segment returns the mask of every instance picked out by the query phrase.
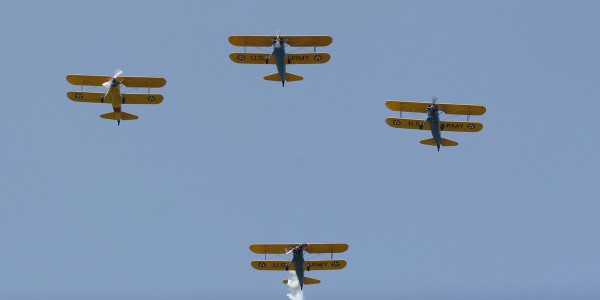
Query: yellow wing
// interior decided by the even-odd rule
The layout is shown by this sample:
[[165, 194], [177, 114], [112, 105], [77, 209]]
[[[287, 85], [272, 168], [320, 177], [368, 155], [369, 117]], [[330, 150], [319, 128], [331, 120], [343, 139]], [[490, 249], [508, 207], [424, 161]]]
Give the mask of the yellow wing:
[[[320, 35], [314, 36], [280, 36], [285, 40], [287, 44], [293, 47], [321, 47], [330, 45], [333, 40], [330, 36]], [[228, 37], [228, 39], [231, 44], [235, 46], [264, 47], [269, 47], [273, 45], [273, 40], [277, 37], [270, 35], [236, 35]]]
[[[437, 103], [436, 105], [446, 114], [465, 115], [481, 115], [486, 112], [486, 108], [480, 105], [462, 104]], [[397, 111], [427, 113], [427, 107], [432, 104], [429, 102], [416, 102], [406, 101], [390, 100], [386, 102], [386, 106], [391, 110]]]
[[386, 122], [389, 126], [396, 128], [411, 129], [420, 129], [421, 124], [423, 124], [423, 128], [422, 129], [426, 130], [430, 130], [430, 125], [422, 119], [418, 119], [398, 118], [388, 118], [387, 117]]
[[[72, 100], [77, 102], [100, 103], [112, 103], [111, 94], [109, 94], [107, 98], [103, 99], [106, 93], [94, 92], [75, 91], [71, 91], [67, 93], [67, 97]], [[121, 100], [123, 104], [158, 104], [162, 102], [164, 98], [161, 94], [122, 94], [122, 98]]]
[[129, 93], [131, 94], [122, 94], [123, 100], [122, 98], [123, 104], [159, 104], [163, 101], [164, 97], [162, 95], [158, 94], [146, 94], [148, 93], [140, 94], [135, 94]]
[[[147, 77], [125, 76], [119, 76], [118, 78], [121, 83], [127, 87], [152, 88], [156, 88], [163, 87], [166, 83], [166, 79], [159, 77]], [[113, 77], [109, 75], [75, 75], [71, 74], [66, 77], [68, 82], [74, 85], [97, 86], [101, 86]]]
[[127, 87], [151, 88], [158, 88], [162, 87], [166, 85], [166, 79], [159, 77], [143, 77], [123, 76], [117, 77], [121, 83]]
[[[461, 121], [440, 121], [440, 130], [445, 131], [468, 132], [477, 132], [482, 130], [483, 124], [477, 122]], [[421, 119], [395, 118], [387, 118], [386, 123], [390, 126], [396, 128], [411, 129], [415, 129], [430, 130], [430, 124], [426, 122], [424, 123], [422, 128], [419, 126], [425, 121]]]
[[66, 78], [68, 82], [74, 85], [97, 86], [103, 86], [101, 85], [111, 79], [112, 76], [108, 75], [85, 75], [71, 74], [66, 76]]
[[[328, 62], [330, 59], [330, 55], [327, 53], [295, 53], [293, 54], [288, 54], [285, 56], [289, 57], [289, 62], [292, 64], [322, 64]], [[269, 54], [263, 53], [231, 53], [229, 56], [231, 60], [237, 63], [246, 64], [266, 64], [266, 60], [269, 56]], [[276, 64], [276, 60], [275, 57], [270, 57], [268, 64]], [[288, 64], [288, 60], [286, 58], [285, 63]]]
[[[310, 265], [310, 270], [339, 270], [344, 268], [348, 263], [344, 260], [314, 260], [310, 261], [306, 261], [303, 267], [304, 270], [307, 270], [307, 265]], [[295, 265], [289, 261], [283, 261], [268, 260], [264, 261], [252, 261], [251, 264], [252, 267], [258, 270], [281, 271], [285, 271], [287, 266], [289, 265], [289, 270], [294, 270]]]
[[105, 93], [95, 92], [72, 91], [71, 91], [67, 93], [67, 97], [73, 101], [79, 102], [98, 103], [111, 103], [111, 99], [110, 98], [106, 99], [101, 98], [105, 96]]
[[250, 245], [250, 250], [255, 253], [260, 254], [285, 254], [291, 250], [296, 246], [301, 245], [305, 245], [305, 250], [309, 253], [340, 253], [344, 252], [348, 249], [348, 245], [343, 243], [321, 243], [313, 244], [293, 243], [288, 244], [256, 244]]

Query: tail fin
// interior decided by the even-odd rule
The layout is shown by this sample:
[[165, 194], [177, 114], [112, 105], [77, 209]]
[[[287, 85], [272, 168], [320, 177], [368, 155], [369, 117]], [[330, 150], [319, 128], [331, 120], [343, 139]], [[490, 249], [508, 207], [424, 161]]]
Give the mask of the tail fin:
[[[299, 81], [303, 80], [303, 77], [301, 76], [286, 72], [285, 74], [285, 78], [287, 82], [295, 81]], [[265, 76], [264, 77], [265, 80], [276, 81], [280, 81], [282, 80], [280, 75], [279, 73], [276, 73], [272, 74]]]
[[120, 113], [114, 112], [111, 112], [103, 114], [99, 117], [106, 119], [115, 120], [134, 120], [138, 119], [138, 116], [124, 112], [118, 112]]
[[[304, 277], [304, 284], [308, 285], [311, 284], [319, 284], [321, 281], [317, 279], [309, 277]], [[287, 278], [286, 280], [283, 280], [284, 285], [285, 284], [289, 283], [288, 282]]]
[[[443, 146], [457, 146], [458, 144], [459, 143], [448, 139], [442, 138], [441, 137], [440, 144]], [[420, 143], [422, 144], [434, 146], [438, 146], [437, 145], [434, 138], [430, 138], [430, 139], [421, 140]]]

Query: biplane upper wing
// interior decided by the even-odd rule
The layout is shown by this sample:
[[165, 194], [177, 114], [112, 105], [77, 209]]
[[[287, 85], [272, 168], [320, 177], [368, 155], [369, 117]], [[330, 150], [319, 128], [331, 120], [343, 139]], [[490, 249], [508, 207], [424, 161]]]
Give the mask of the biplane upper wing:
[[[446, 114], [465, 115], [481, 115], [486, 112], [486, 108], [480, 105], [462, 104], [437, 103], [436, 105]], [[408, 101], [390, 100], [386, 102], [386, 106], [391, 110], [397, 111], [410, 112], [427, 113], [427, 107], [432, 104], [429, 102], [416, 102]]]
[[[295, 265], [289, 261], [283, 260], [279, 261], [273, 260], [265, 260], [261, 261], [252, 261], [251, 264], [252, 267], [258, 270], [281, 271], [285, 271], [287, 265], [289, 270], [294, 270]], [[344, 260], [312, 260], [310, 261], [306, 261], [303, 268], [307, 271], [307, 265], [310, 265], [310, 270], [339, 270], [345, 268], [348, 263]]]
[[348, 245], [343, 243], [319, 243], [313, 244], [293, 243], [288, 244], [256, 244], [250, 245], [250, 250], [255, 253], [260, 254], [285, 254], [291, 250], [296, 246], [301, 245], [305, 245], [305, 250], [309, 253], [340, 253], [344, 252], [348, 249]]
[[[152, 88], [156, 88], [163, 87], [166, 83], [166, 79], [159, 77], [147, 77], [125, 76], [119, 76], [118, 78], [121, 83], [127, 87]], [[113, 76], [105, 75], [85, 75], [71, 74], [66, 77], [68, 82], [74, 85], [97, 86], [102, 86], [102, 84], [110, 80]]]
[[121, 83], [127, 87], [142, 88], [158, 88], [162, 87], [166, 85], [166, 79], [159, 77], [143, 77], [123, 76], [117, 77]]
[[[328, 62], [330, 59], [330, 55], [327, 53], [296, 53], [292, 54], [286, 54], [289, 58], [289, 62], [292, 64], [322, 64]], [[231, 53], [229, 56], [231, 60], [237, 63], [246, 64], [265, 64], [269, 54], [265, 53]], [[268, 64], [276, 64], [276, 60], [275, 57], [270, 57]], [[284, 59], [285, 63], [288, 64], [288, 60]]]
[[66, 76], [66, 78], [68, 82], [74, 85], [97, 86], [103, 86], [101, 85], [111, 79], [112, 76], [108, 75], [87, 75], [71, 74]]
[[[316, 35], [314, 36], [281, 36], [282, 39], [286, 41], [287, 44], [293, 47], [321, 47], [330, 45], [333, 40], [330, 36], [320, 35]], [[273, 45], [273, 42], [276, 36], [270, 35], [233, 35], [228, 38], [230, 43], [235, 46], [264, 47], [269, 47]]]
[[349, 247], [347, 244], [343, 243], [317, 243], [313, 244], [309, 244], [307, 245], [309, 246], [304, 249], [309, 253], [341, 253], [347, 251]]
[[[469, 132], [477, 132], [482, 130], [484, 125], [478, 122], [462, 121], [440, 121], [440, 129], [444, 131]], [[386, 123], [390, 126], [395, 128], [412, 129], [417, 129], [430, 130], [430, 124], [426, 121], [420, 129], [420, 125], [425, 121], [421, 119], [395, 118], [387, 118]]]

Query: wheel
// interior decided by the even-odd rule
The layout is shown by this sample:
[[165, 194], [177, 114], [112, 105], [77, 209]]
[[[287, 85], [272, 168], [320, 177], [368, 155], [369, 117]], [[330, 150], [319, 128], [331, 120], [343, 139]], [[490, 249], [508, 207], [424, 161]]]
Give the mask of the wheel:
[[422, 130], [424, 125], [422, 122], [419, 126], [419, 129]]
[[102, 96], [100, 98], [100, 102], [103, 103], [104, 103], [104, 98], [106, 97]]
[[307, 264], [307, 271], [310, 271], [310, 264]]
[[268, 64], [269, 63], [269, 59], [267, 59], [269, 58], [265, 59], [265, 64]]
[[126, 97], [122, 96], [122, 101], [123, 105], [125, 102], [125, 98]]
[[291, 57], [288, 56], [288, 64], [291, 64]]
[[289, 265], [286, 265], [285, 268], [286, 271], [289, 271]]
[[441, 125], [440, 126], [440, 130], [443, 131], [445, 127], [445, 125], [443, 124]]

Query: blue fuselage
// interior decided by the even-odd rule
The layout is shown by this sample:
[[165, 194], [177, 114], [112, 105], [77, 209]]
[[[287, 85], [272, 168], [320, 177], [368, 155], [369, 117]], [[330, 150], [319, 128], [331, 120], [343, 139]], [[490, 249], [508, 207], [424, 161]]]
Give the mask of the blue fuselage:
[[298, 278], [301, 289], [303, 288], [304, 271], [303, 267], [305, 262], [303, 256], [304, 250], [301, 248], [296, 248], [298, 249], [294, 249], [293, 254], [292, 262], [293, 262], [295, 266], [295, 270], [297, 278]]
[[438, 150], [440, 149], [441, 133], [439, 125], [439, 111], [436, 109], [432, 109], [434, 110], [428, 111], [428, 115], [427, 122], [429, 122], [432, 135], [436, 143]]
[[275, 56], [277, 69], [282, 81], [282, 85], [284, 86], [285, 82], [286, 66], [285, 57], [286, 59], [285, 49], [285, 45], [283, 41], [279, 38], [277, 38], [273, 46], [274, 49], [272, 55], [274, 55]]

